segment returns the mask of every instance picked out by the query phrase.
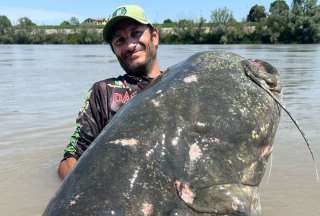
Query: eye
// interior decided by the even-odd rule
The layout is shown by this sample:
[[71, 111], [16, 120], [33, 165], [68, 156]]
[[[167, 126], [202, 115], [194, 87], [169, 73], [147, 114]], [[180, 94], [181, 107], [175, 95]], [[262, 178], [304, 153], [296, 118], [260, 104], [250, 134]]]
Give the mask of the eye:
[[113, 45], [117, 46], [121, 46], [125, 41], [125, 38], [123, 37], [115, 37], [113, 41]]
[[144, 31], [139, 30], [135, 30], [131, 32], [131, 37], [136, 38], [141, 36], [143, 32]]

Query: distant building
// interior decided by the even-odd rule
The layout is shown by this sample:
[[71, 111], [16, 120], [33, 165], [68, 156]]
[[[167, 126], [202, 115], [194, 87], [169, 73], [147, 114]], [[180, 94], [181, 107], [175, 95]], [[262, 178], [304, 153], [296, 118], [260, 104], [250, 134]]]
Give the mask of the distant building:
[[98, 19], [91, 18], [88, 18], [82, 22], [85, 23], [97, 25], [105, 25], [107, 23], [107, 19], [106, 18]]

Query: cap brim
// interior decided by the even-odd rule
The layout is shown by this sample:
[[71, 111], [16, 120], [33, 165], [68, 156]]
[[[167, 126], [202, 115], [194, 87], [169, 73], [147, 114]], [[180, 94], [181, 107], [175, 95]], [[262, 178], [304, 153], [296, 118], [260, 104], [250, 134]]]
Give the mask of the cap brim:
[[124, 20], [130, 20], [143, 24], [148, 24], [152, 25], [146, 20], [137, 19], [127, 16], [118, 16], [109, 20], [105, 26], [104, 25], [103, 33], [103, 37], [106, 42], [110, 43], [112, 38], [112, 31], [113, 27], [121, 21]]

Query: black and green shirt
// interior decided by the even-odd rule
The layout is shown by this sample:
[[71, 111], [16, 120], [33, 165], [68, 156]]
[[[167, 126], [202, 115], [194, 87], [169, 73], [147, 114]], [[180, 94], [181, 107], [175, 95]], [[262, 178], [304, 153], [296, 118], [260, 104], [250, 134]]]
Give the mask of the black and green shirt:
[[98, 135], [120, 108], [121, 106], [125, 104], [135, 95], [149, 84], [152, 79], [147, 77], [134, 77], [127, 74], [126, 75], [99, 81], [92, 86], [85, 97], [84, 102], [81, 108], [76, 121], [76, 128], [70, 139], [68, 144], [64, 151], [64, 159], [71, 157], [78, 159]]

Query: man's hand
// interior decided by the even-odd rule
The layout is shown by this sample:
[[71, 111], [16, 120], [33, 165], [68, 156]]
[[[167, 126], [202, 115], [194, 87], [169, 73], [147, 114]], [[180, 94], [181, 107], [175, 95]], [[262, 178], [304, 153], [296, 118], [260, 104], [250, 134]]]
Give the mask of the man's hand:
[[66, 159], [61, 162], [60, 163], [58, 168], [58, 172], [59, 176], [61, 179], [62, 180], [67, 176], [74, 167], [76, 164], [77, 160], [75, 158], [71, 157], [70, 157]]

